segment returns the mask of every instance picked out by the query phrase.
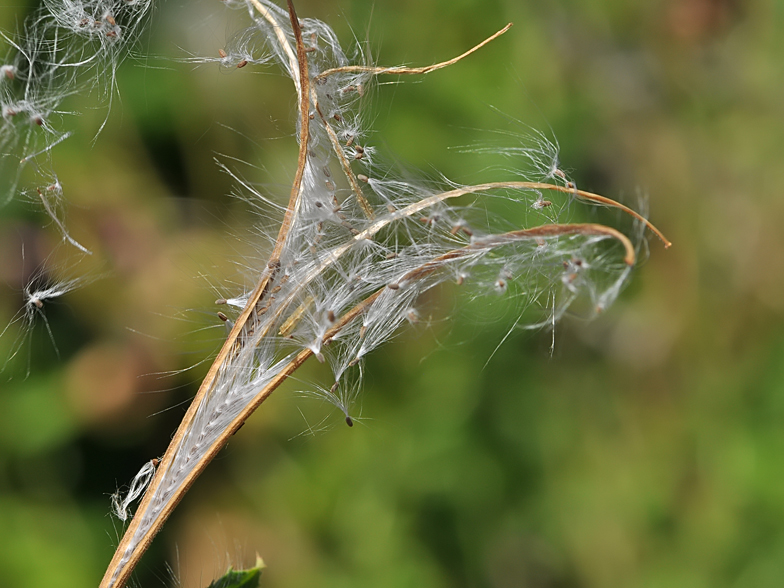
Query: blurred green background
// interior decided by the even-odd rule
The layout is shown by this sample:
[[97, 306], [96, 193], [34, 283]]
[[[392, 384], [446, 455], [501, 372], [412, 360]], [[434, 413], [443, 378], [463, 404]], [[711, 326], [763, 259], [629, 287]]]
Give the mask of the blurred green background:
[[[484, 129], [520, 130], [497, 111], [559, 138], [562, 161], [581, 187], [635, 204], [638, 190], [647, 194], [651, 218], [675, 244], [667, 252], [652, 238], [649, 255], [618, 302], [593, 323], [567, 319], [557, 327], [552, 358], [549, 332], [514, 331], [494, 355], [510, 324], [463, 318], [407, 333], [369, 358], [359, 409], [364, 420], [350, 430], [330, 408], [291, 393], [319, 376], [318, 366], [307, 366], [252, 417], [185, 497], [137, 570], [137, 585], [203, 587], [230, 565], [252, 564], [257, 552], [268, 562], [264, 587], [778, 587], [784, 585], [784, 320], [784, 164], [784, 2], [769, 0], [534, 1], [510, 0], [297, 0], [298, 14], [324, 19], [346, 40], [367, 38], [378, 63], [423, 65], [455, 56], [511, 21], [512, 31], [460, 64], [415, 81], [378, 87], [372, 98], [373, 143], [408, 166], [467, 182], [486, 176], [490, 158], [449, 149], [488, 140]], [[227, 196], [235, 183], [212, 162], [216, 152], [245, 160], [235, 168], [286, 198], [295, 162], [293, 87], [272, 67], [227, 71], [173, 61], [191, 54], [215, 55], [236, 28], [218, 1], [168, 1], [155, 8], [150, 32], [118, 75], [119, 92], [105, 132], [90, 143], [105, 113], [76, 96], [66, 104], [84, 115], [66, 120], [76, 135], [54, 151], [54, 162], [68, 199], [67, 226], [96, 255], [79, 263], [38, 208], [20, 201], [0, 210], [0, 327], [19, 310], [24, 281], [53, 250], [48, 263], [101, 278], [46, 306], [59, 358], [40, 323], [0, 379], [0, 587], [96, 587], [122, 528], [109, 514], [109, 494], [129, 482], [144, 462], [162, 454], [223, 335], [212, 302], [243, 275], [235, 261], [261, 255], [248, 240], [253, 217], [241, 201]], [[6, 31], [22, 21], [26, 6], [3, 4], [0, 17]], [[12, 327], [0, 340], [3, 362], [17, 335]], [[460, 305], [444, 292], [443, 308]]]

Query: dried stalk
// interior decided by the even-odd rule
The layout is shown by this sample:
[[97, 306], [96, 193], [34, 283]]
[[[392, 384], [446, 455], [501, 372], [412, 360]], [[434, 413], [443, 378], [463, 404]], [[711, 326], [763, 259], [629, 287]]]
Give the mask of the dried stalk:
[[508, 23], [505, 27], [462, 54], [449, 60], [432, 65], [415, 68], [410, 68], [402, 66], [383, 67], [373, 66], [345, 66], [326, 70], [315, 77], [315, 81], [319, 81], [337, 73], [369, 73], [375, 75], [387, 74], [396, 75], [415, 75], [426, 74], [436, 70], [441, 69], [454, 64], [473, 53], [500, 36], [506, 32], [512, 27], [512, 23]]
[[[257, 284], [205, 378], [163, 457], [157, 471], [100, 584], [100, 588], [122, 588], [155, 536], [194, 481], [258, 406], [315, 352], [309, 348], [302, 349], [268, 382], [256, 394], [207, 447], [140, 538], [135, 535], [184, 439], [191, 430], [199, 407], [214, 390], [220, 372], [251, 340], [276, 335], [272, 330], [290, 310], [293, 303], [310, 284], [335, 264], [361, 240], [370, 240], [391, 223], [413, 217], [417, 213], [447, 200], [470, 194], [500, 189], [557, 191], [599, 204], [618, 208], [646, 224], [667, 246], [671, 245], [658, 230], [636, 212], [608, 198], [579, 190], [570, 184], [566, 186], [537, 182], [501, 182], [462, 187], [429, 196], [376, 220], [332, 126], [319, 107], [317, 95], [309, 79], [307, 57], [300, 26], [291, 0], [287, 0], [291, 24], [296, 46], [292, 48], [284, 31], [270, 10], [256, 0], [249, 0], [271, 26], [292, 71], [299, 102], [299, 148], [298, 163], [287, 207], [273, 250]], [[281, 266], [281, 258], [295, 218], [300, 208], [303, 179], [308, 161], [311, 104], [328, 135], [331, 145], [360, 207], [370, 221], [370, 225], [324, 255], [310, 272], [303, 275], [284, 299], [277, 302], [271, 320], [261, 321], [259, 316], [267, 310], [277, 287], [272, 288]], [[421, 280], [454, 261], [478, 252], [488, 251], [519, 241], [569, 235], [606, 237], [618, 240], [625, 249], [624, 263], [630, 267], [635, 263], [635, 250], [629, 239], [617, 230], [597, 224], [552, 224], [476, 238], [471, 243], [436, 257], [402, 276], [400, 283]], [[352, 72], [376, 74], [425, 74], [455, 63], [507, 31], [510, 24], [470, 50], [450, 60], [422, 68], [349, 66], [326, 70], [313, 78], [316, 82], [336, 73]], [[348, 325], [373, 305], [384, 292], [393, 289], [390, 285], [374, 292], [341, 316], [321, 338], [326, 345]], [[311, 299], [301, 304], [279, 328], [282, 335], [290, 334]], [[267, 300], [262, 313], [260, 304]]]
[[[120, 564], [141, 520], [141, 514], [149, 507], [150, 499], [161, 482], [166, 471], [171, 464], [176, 451], [189, 428], [200, 404], [212, 387], [219, 371], [229, 356], [241, 342], [240, 337], [246, 330], [248, 321], [257, 305], [264, 295], [270, 282], [279, 266], [279, 260], [296, 211], [307, 157], [309, 122], [308, 109], [309, 81], [306, 56], [301, 37], [299, 22], [291, 0], [287, 0], [292, 27], [297, 38], [297, 63], [299, 71], [300, 125], [300, 145], [297, 168], [287, 208], [273, 251], [258, 283], [207, 374], [167, 449], [138, 509], [118, 546], [101, 582], [100, 588], [120, 588], [124, 587], [135, 567], [155, 536], [195, 479], [212, 459], [212, 455], [196, 468], [192, 476], [184, 483], [174, 499], [168, 503], [153, 527], [137, 545], [121, 569]], [[215, 447], [215, 454], [223, 445], [225, 441]]]

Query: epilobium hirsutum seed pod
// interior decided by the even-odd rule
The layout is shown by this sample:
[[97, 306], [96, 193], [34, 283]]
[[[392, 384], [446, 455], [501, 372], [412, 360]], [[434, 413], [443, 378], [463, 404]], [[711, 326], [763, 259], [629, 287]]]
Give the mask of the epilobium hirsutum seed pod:
[[[544, 309], [543, 315], [529, 322], [524, 314], [514, 324], [551, 324], [563, 315], [575, 299], [584, 299], [595, 313], [612, 303], [626, 282], [635, 263], [639, 231], [632, 240], [616, 228], [593, 223], [558, 223], [559, 214], [572, 200], [620, 208], [645, 226], [651, 226], [637, 213], [606, 198], [577, 189], [558, 174], [556, 145], [541, 134], [515, 152], [521, 165], [517, 179], [471, 185], [448, 183], [441, 187], [400, 178], [377, 162], [374, 147], [364, 140], [373, 134], [361, 125], [374, 117], [363, 115], [364, 102], [357, 97], [379, 76], [425, 74], [458, 62], [508, 30], [510, 24], [459, 57], [423, 68], [377, 67], [363, 62], [355, 63], [345, 52], [326, 23], [297, 17], [290, 0], [287, 13], [269, 0], [234, 0], [227, 5], [252, 13], [248, 28], [238, 36], [269, 52], [253, 60], [276, 60], [292, 80], [297, 97], [299, 150], [292, 185], [276, 239], [268, 242], [268, 263], [254, 265], [255, 287], [237, 298], [242, 309], [171, 443], [105, 575], [101, 588], [122, 587], [149, 543], [192, 482], [251, 413], [312, 355], [330, 367], [335, 383], [328, 391], [316, 385], [312, 394], [334, 405], [352, 428], [351, 406], [360, 387], [362, 358], [391, 338], [404, 323], [419, 323], [416, 302], [435, 287], [453, 281], [475, 289], [473, 295], [509, 292], [525, 300], [520, 306]], [[488, 196], [501, 200], [520, 213], [509, 218], [545, 217], [549, 223], [513, 228], [485, 205]], [[533, 201], [548, 214], [530, 215]], [[264, 199], [254, 188], [244, 185], [254, 197]], [[547, 191], [551, 200], [537, 199]], [[266, 234], [267, 223], [258, 232]]]

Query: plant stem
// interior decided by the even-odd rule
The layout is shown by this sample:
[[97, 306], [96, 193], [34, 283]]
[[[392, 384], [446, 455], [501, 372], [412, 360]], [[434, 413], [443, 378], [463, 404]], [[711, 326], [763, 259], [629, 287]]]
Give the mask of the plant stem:
[[221, 438], [221, 443], [215, 446], [207, 459], [203, 460], [188, 477], [172, 500], [168, 502], [151, 527], [135, 544], [131, 553], [127, 553], [140, 523], [155, 491], [161, 483], [165, 473], [171, 465], [179, 445], [190, 427], [199, 406], [214, 384], [219, 371], [230, 356], [242, 343], [240, 336], [246, 331], [246, 327], [258, 303], [263, 297], [271, 280], [279, 268], [280, 256], [291, 228], [292, 221], [297, 209], [307, 155], [309, 124], [309, 80], [306, 57], [299, 24], [292, 2], [288, 0], [290, 20], [297, 40], [297, 61], [299, 72], [299, 96], [300, 142], [297, 171], [293, 182], [288, 206], [272, 253], [259, 282], [207, 374], [167, 449], [153, 478], [103, 577], [100, 588], [123, 588], [137, 564], [155, 536], [197, 476], [224, 444], [229, 435]]

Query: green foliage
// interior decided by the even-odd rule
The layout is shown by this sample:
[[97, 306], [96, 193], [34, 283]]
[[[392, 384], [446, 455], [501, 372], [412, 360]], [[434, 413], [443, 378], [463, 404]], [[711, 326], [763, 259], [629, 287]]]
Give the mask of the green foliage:
[[266, 567], [262, 559], [257, 556], [256, 565], [252, 568], [245, 570], [234, 570], [230, 568], [222, 577], [215, 580], [211, 583], [208, 588], [258, 588], [262, 570]]

